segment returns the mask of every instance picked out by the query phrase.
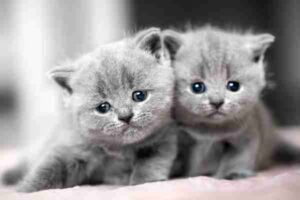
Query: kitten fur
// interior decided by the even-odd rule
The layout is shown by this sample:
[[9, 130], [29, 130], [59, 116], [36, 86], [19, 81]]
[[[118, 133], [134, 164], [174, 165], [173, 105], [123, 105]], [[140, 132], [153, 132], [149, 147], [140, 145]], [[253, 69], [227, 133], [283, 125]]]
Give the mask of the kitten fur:
[[[275, 130], [272, 119], [270, 114], [260, 99], [261, 92], [266, 86], [264, 54], [275, 38], [272, 34], [255, 34], [248, 32], [226, 31], [215, 27], [207, 26], [202, 28], [187, 31], [183, 33], [172, 30], [163, 31], [164, 42], [171, 50], [176, 79], [176, 89], [174, 111], [174, 117], [184, 132], [192, 136], [196, 141], [189, 151], [190, 156], [188, 169], [186, 173], [187, 176], [206, 175], [211, 175], [218, 178], [237, 179], [254, 175], [256, 170], [269, 166], [276, 155], [293, 157], [300, 156], [293, 148], [288, 148], [281, 140]], [[203, 82], [206, 86], [206, 91], [201, 94], [193, 93], [191, 85], [196, 82]], [[228, 81], [239, 81], [241, 89], [236, 92], [229, 91], [226, 87]], [[218, 109], [213, 104], [224, 102]]]
[[[47, 141], [36, 157], [31, 158], [5, 174], [4, 183], [16, 183], [21, 180], [18, 186], [18, 191], [25, 192], [31, 192], [53, 188], [62, 188], [85, 184], [137, 184], [168, 179], [172, 164], [177, 152], [176, 137], [174, 126], [170, 114], [172, 105], [175, 80], [173, 70], [170, 66], [170, 60], [165, 48], [162, 44], [161, 31], [157, 28], [152, 28], [139, 32], [134, 36], [117, 42], [102, 46], [93, 52], [81, 57], [77, 61], [55, 68], [49, 74], [63, 90], [65, 107], [63, 119], [61, 119], [61, 126]], [[132, 97], [133, 91], [148, 91], [148, 96], [144, 102], [133, 102]], [[103, 102], [110, 102], [111, 110], [104, 114], [96, 111], [96, 107]], [[124, 118], [132, 116], [129, 122], [124, 122]]]

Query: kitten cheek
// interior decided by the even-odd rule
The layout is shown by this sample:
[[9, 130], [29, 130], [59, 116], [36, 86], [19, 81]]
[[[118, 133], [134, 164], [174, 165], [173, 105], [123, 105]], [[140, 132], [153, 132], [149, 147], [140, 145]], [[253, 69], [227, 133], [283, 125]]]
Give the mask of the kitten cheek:
[[88, 131], [89, 135], [93, 136], [97, 136], [102, 134], [102, 131], [99, 129], [88, 129]]
[[107, 122], [107, 123], [100, 125], [102, 126], [98, 126], [95, 128], [89, 128], [88, 131], [91, 136], [100, 138], [110, 136], [119, 135], [125, 127], [122, 123], [116, 122]]
[[231, 116], [237, 116], [242, 115], [249, 110], [249, 104], [248, 106], [247, 102], [237, 102], [229, 104], [228, 110], [228, 114]]
[[239, 106], [232, 103], [226, 103], [226, 105], [225, 103], [221, 109], [221, 112], [223, 112], [228, 115], [231, 116], [231, 115], [235, 115], [239, 109]]
[[205, 114], [212, 111], [212, 110], [211, 106], [207, 100], [199, 100], [198, 102], [198, 100], [191, 103], [191, 102], [186, 103], [188, 104], [188, 109], [193, 113], [197, 115], [203, 116], [207, 115]]
[[144, 112], [140, 114], [140, 113], [137, 114], [135, 118], [134, 118], [132, 122], [133, 122], [133, 125], [140, 127], [146, 126], [147, 125], [151, 123], [152, 120], [153, 122], [153, 117], [151, 113], [149, 112], [145, 112], [144, 110]]
[[184, 98], [179, 98], [178, 100], [178, 104], [183, 108], [192, 112], [192, 114], [195, 110], [194, 109], [195, 106], [193, 105], [197, 105], [197, 102], [193, 101], [192, 102], [192, 97], [188, 96], [179, 96]]

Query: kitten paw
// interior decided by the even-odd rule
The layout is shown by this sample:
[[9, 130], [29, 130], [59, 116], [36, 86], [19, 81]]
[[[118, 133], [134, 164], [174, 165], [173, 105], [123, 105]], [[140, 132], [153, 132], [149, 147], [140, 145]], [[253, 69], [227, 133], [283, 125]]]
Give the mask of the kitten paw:
[[38, 190], [34, 188], [24, 184], [20, 184], [22, 185], [18, 185], [16, 189], [17, 192], [23, 193], [27, 193], [34, 192], [38, 191]]
[[37, 184], [35, 182], [23, 180], [22, 182], [17, 185], [16, 190], [17, 192], [24, 193], [28, 193], [35, 192], [48, 189], [51, 189], [51, 187], [46, 187], [42, 184], [41, 183]]
[[18, 171], [20, 170], [15, 169], [11, 169], [7, 171], [3, 174], [1, 182], [6, 185], [14, 185], [19, 182], [19, 181], [23, 176], [22, 172]]

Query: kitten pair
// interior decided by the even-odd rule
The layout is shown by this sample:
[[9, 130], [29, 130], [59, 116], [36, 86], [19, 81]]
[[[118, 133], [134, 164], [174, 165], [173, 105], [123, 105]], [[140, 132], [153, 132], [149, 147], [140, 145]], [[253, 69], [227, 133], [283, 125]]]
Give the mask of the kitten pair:
[[[4, 179], [7, 183], [14, 183], [20, 180], [19, 191], [29, 192], [53, 188], [61, 188], [84, 184], [135, 184], [168, 179], [170, 175], [175, 176], [182, 174], [186, 176], [211, 175], [218, 178], [237, 179], [254, 175], [256, 170], [268, 165], [276, 155], [289, 155], [294, 157], [300, 155], [294, 149], [286, 147], [274, 130], [272, 119], [259, 97], [266, 84], [264, 54], [274, 40], [274, 36], [267, 34], [260, 34], [229, 32], [209, 26], [183, 33], [167, 30], [162, 32], [158, 29], [152, 28], [140, 32], [133, 37], [114, 43], [106, 45], [72, 63], [57, 68], [51, 71], [51, 76], [65, 92], [64, 99], [66, 107], [64, 118], [61, 122], [62, 126], [56, 131], [48, 141], [51, 145], [44, 147], [43, 151], [5, 174]], [[171, 120], [171, 109], [173, 112], [177, 125]]]
[[162, 42], [161, 31], [156, 28], [151, 28], [138, 33], [133, 37], [114, 43], [102, 46], [97, 50], [82, 57], [76, 61], [56, 68], [51, 71], [50, 75], [64, 91], [64, 100], [66, 108], [59, 129], [53, 133], [36, 156], [32, 156], [4, 175], [4, 182], [13, 184], [20, 181], [17, 191], [32, 192], [46, 189], [71, 187], [76, 185], [89, 184], [135, 184], [168, 179], [172, 165], [177, 153], [177, 130], [171, 119], [171, 111], [175, 81], [173, 70], [170, 65], [170, 57], [167, 50]]
[[[219, 178], [236, 179], [253, 176], [257, 170], [268, 166], [277, 159], [300, 159], [300, 151], [284, 143], [276, 133], [270, 114], [260, 99], [261, 92], [267, 85], [264, 58], [265, 52], [274, 41], [275, 37], [270, 34], [254, 34], [250, 32], [241, 33], [225, 31], [214, 27], [208, 26], [194, 30], [183, 33], [169, 30], [164, 31], [164, 41], [171, 50], [176, 79], [176, 88], [174, 108], [174, 116], [183, 131], [189, 135], [182, 136], [180, 147], [182, 157], [189, 156], [189, 161], [185, 176], [209, 175]], [[194, 137], [194, 144], [182, 141], [189, 136]]]

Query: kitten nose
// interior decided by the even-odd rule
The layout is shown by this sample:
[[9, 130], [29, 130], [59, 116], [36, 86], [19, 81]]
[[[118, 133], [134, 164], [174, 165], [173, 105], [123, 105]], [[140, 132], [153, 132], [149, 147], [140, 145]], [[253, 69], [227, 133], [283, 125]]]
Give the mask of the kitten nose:
[[119, 120], [124, 122], [128, 124], [129, 124], [129, 123], [131, 120], [133, 116], [133, 113], [128, 113], [130, 114], [123, 115], [119, 115], [118, 118]]
[[212, 102], [209, 103], [216, 108], [217, 109], [218, 109], [224, 104], [224, 100], [220, 100], [222, 101]]

